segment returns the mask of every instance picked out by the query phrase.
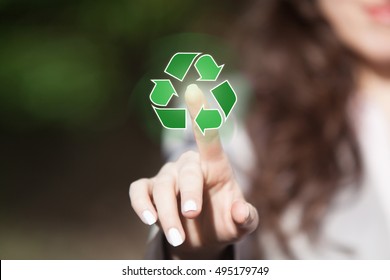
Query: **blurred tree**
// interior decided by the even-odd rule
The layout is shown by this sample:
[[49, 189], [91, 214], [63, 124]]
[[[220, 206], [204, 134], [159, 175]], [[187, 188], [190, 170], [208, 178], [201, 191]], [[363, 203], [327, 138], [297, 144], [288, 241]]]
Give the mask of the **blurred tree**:
[[0, 6], [0, 91], [0, 123], [5, 127], [24, 130], [39, 126], [54, 126], [60, 128], [88, 128], [93, 129], [124, 122], [127, 107], [123, 105], [134, 82], [144, 70], [142, 60], [148, 54], [144, 52], [151, 39], [180, 30], [190, 21], [186, 14], [194, 7], [195, 1], [185, 1], [173, 0], [168, 2], [161, 0], [135, 0], [131, 1], [121, 0], [104, 1], [100, 0], [66, 1], [50, 1], [46, 0], [28, 1], [1, 1]]

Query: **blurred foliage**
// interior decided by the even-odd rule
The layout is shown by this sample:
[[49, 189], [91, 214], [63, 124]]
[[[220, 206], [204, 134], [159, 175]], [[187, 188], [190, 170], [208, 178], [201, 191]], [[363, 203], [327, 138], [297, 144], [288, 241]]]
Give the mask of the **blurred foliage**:
[[82, 38], [73, 37], [61, 38], [48, 38], [41, 34], [32, 33], [6, 38], [0, 48], [0, 59], [2, 66], [0, 73], [0, 79], [1, 91], [0, 102], [3, 114], [7, 114], [11, 118], [16, 113], [24, 113], [38, 121], [53, 121], [74, 125], [91, 121], [94, 116], [98, 115], [107, 100], [111, 88], [110, 84], [115, 81], [115, 69], [107, 56], [104, 56], [102, 48], [93, 44]]
[[192, 1], [135, 0], [131, 1], [120, 0], [104, 1], [100, 0], [66, 1], [37, 0], [33, 1], [21, 0], [11, 1], [1, 0], [0, 5], [0, 123], [4, 127], [20, 130], [49, 125], [62, 128], [93, 128], [123, 122], [128, 108], [124, 105], [134, 81], [143, 70], [142, 61], [148, 54], [143, 52], [151, 39], [181, 30], [188, 21], [186, 15], [196, 3]]

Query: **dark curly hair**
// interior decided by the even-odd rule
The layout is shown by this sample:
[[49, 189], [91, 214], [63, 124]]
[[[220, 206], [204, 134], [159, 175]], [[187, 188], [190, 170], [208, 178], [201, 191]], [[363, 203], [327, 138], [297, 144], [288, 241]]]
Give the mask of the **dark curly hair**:
[[362, 168], [356, 137], [350, 119], [350, 101], [355, 92], [354, 67], [354, 58], [340, 42], [318, 9], [317, 1], [309, 0], [264, 0], [253, 2], [249, 10], [241, 19], [239, 26], [239, 46], [242, 51], [242, 63], [248, 74], [255, 93], [252, 109], [248, 119], [248, 129], [254, 144], [257, 158], [257, 171], [253, 175], [254, 194], [252, 199], [259, 211], [261, 223], [260, 230], [270, 230], [276, 236], [287, 255], [294, 257], [288, 245], [288, 234], [282, 230], [280, 221], [287, 208], [293, 203], [297, 203], [303, 207], [300, 229], [315, 238], [323, 216], [338, 190], [348, 185], [349, 180], [359, 180]]

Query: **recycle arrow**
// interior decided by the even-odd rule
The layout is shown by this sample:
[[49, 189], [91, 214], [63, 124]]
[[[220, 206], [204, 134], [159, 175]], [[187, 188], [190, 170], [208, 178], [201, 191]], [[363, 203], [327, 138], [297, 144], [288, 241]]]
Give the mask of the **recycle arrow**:
[[178, 96], [170, 80], [168, 79], [156, 79], [151, 81], [155, 84], [150, 95], [150, 99], [155, 105], [166, 106], [169, 102], [171, 99], [173, 95]]
[[[194, 64], [194, 61], [201, 53], [193, 52], [179, 52], [172, 56], [164, 72], [182, 82], [193, 63], [196, 70], [200, 76], [198, 81], [216, 81], [224, 65], [219, 66], [211, 56], [207, 54], [201, 55]], [[160, 108], [155, 106], [161, 106], [166, 107], [174, 95], [178, 96], [177, 92], [169, 79], [155, 79], [151, 81], [155, 84], [149, 97], [153, 105], [152, 106], [161, 123], [165, 128], [172, 129], [182, 129], [186, 128], [186, 120], [187, 110], [183, 108], [176, 109], [172, 108]], [[237, 96], [229, 82], [226, 80], [210, 90], [212, 94], [222, 110], [226, 121], [237, 101]], [[207, 109], [202, 106], [195, 118], [195, 122], [203, 135], [207, 130], [212, 129], [218, 129], [222, 124], [223, 120], [222, 113], [217, 109]]]
[[186, 128], [186, 109], [164, 108], [159, 108], [152, 106], [158, 117], [161, 123], [165, 128], [172, 129], [182, 129]]
[[195, 118], [195, 122], [198, 126], [203, 135], [204, 135], [206, 130], [209, 129], [215, 129], [219, 128], [222, 124], [222, 119], [220, 114], [218, 110], [216, 109], [205, 109], [203, 105]]
[[195, 59], [200, 53], [183, 52], [179, 52], [174, 55], [169, 62], [164, 72], [177, 79], [182, 82], [184, 78], [192, 64]]
[[235, 92], [228, 81], [226, 80], [220, 84], [212, 89], [211, 91], [218, 104], [219, 104], [223, 111], [226, 119], [228, 117], [231, 111], [236, 103], [237, 99], [236, 93]]
[[196, 60], [195, 67], [200, 76], [201, 77], [197, 80], [200, 81], [216, 81], [224, 65], [222, 65], [218, 66], [214, 59], [210, 55], [206, 54], [202, 55], [197, 61]]

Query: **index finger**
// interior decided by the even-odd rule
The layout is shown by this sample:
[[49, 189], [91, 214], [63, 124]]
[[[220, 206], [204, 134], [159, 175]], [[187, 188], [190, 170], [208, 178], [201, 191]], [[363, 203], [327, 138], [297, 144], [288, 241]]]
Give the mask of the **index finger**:
[[217, 160], [222, 158], [224, 154], [220, 139], [219, 134], [217, 129], [206, 130], [204, 136], [201, 132], [198, 126], [195, 122], [195, 119], [200, 110], [201, 110], [202, 106], [207, 107], [207, 102], [205, 97], [203, 93], [197, 85], [192, 84], [187, 87], [185, 95], [185, 100], [191, 117], [193, 130], [201, 158], [208, 160]]

